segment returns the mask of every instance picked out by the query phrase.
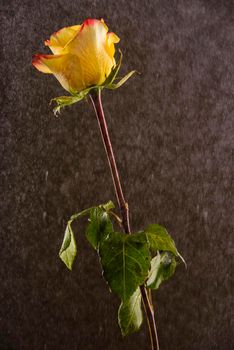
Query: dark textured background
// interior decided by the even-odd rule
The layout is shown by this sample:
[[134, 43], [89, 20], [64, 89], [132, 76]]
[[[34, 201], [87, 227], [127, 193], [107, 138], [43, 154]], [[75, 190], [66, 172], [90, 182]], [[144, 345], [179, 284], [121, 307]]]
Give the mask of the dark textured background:
[[115, 197], [94, 113], [90, 104], [83, 102], [64, 110], [60, 118], [55, 118], [48, 103], [51, 98], [65, 93], [53, 77], [39, 73], [31, 65], [32, 53], [49, 53], [42, 43], [50, 34], [64, 26], [80, 23], [87, 17], [103, 17], [111, 29], [121, 37], [120, 46], [124, 54], [123, 73], [135, 68], [143, 75], [133, 78], [117, 92], [104, 92], [104, 106], [127, 198], [130, 206], [132, 227], [137, 230], [152, 222], [164, 224], [173, 236], [188, 265], [187, 272], [181, 264], [172, 280], [164, 285], [155, 296], [158, 331], [162, 350], [234, 350], [233, 331], [234, 327], [233, 272], [233, 251], [232, 153], [234, 97], [234, 1], [168, 1], [122, 1], [35, 1], [1, 1], [2, 16], [1, 28], [3, 61], [0, 66], [2, 78], [1, 89], [3, 99], [1, 124], [2, 216], [1, 230], [0, 349], [9, 350], [148, 350], [148, 337], [146, 325], [136, 334], [122, 340], [116, 319], [118, 298], [110, 294], [102, 277], [97, 257], [84, 238], [84, 223], [75, 226], [78, 241], [79, 257], [71, 274], [57, 257], [67, 220], [74, 212]]

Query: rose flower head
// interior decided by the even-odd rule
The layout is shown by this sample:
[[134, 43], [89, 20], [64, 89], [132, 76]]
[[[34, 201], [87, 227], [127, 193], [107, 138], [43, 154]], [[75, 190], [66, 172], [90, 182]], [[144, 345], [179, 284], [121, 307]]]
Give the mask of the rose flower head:
[[51, 35], [50, 39], [45, 41], [45, 45], [49, 47], [53, 54], [52, 55], [42, 54], [37, 54], [33, 56], [32, 64], [41, 72], [54, 75], [60, 83], [72, 96], [62, 96], [54, 99], [58, 105], [55, 112], [60, 111], [61, 107], [80, 101], [89, 93], [91, 89], [98, 88], [104, 88], [115, 89], [121, 86], [135, 71], [130, 72], [123, 78], [116, 83], [114, 83], [122, 61], [122, 53], [117, 65], [114, 57], [115, 53], [115, 46], [120, 40], [118, 36], [112, 32], [108, 32], [108, 28], [103, 19], [86, 19], [82, 25], [76, 25], [64, 28]]

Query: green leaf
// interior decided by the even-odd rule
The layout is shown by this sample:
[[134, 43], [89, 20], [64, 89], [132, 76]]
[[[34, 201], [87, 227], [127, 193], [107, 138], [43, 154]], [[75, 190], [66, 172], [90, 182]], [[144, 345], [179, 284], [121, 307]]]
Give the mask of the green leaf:
[[147, 277], [150, 266], [150, 256], [148, 244], [145, 235], [141, 233], [129, 235], [113, 232], [104, 240], [100, 242], [99, 253], [104, 276], [111, 290], [117, 294], [124, 302], [130, 298], [132, 294], [136, 291], [137, 287], [144, 283]]
[[74, 221], [75, 220], [79, 218], [90, 214], [90, 211], [94, 208], [96, 207], [91, 207], [87, 209], [86, 209], [79, 213], [75, 214], [72, 215], [70, 220]]
[[112, 83], [106, 86], [106, 88], [111, 89], [113, 90], [118, 88], [122, 86], [133, 74], [137, 73], [138, 72], [134, 70], [134, 71], [129, 72], [127, 75], [118, 81], [118, 83]]
[[[91, 245], [96, 249], [98, 248], [99, 243], [101, 239], [105, 239], [106, 236], [112, 232], [113, 232], [113, 227], [107, 211], [101, 207], [96, 207], [91, 210], [90, 213], [89, 223], [86, 232], [86, 236]], [[111, 207], [110, 206], [109, 204], [109, 207], [107, 202], [107, 208]]]
[[[79, 213], [72, 215], [67, 225], [62, 245], [60, 250], [59, 255], [61, 259], [70, 270], [72, 269], [73, 263], [75, 258], [77, 254], [77, 248], [75, 239], [73, 231], [71, 225], [73, 221], [79, 218], [87, 215], [91, 215], [91, 214], [94, 210], [95, 209], [100, 209], [101, 212], [102, 210], [102, 219], [100, 223], [102, 230], [103, 228], [103, 223], [105, 220], [105, 229], [110, 230], [110, 224], [112, 229], [112, 225], [109, 219], [108, 221], [109, 215], [107, 214], [110, 209], [114, 208], [114, 204], [110, 201], [108, 203], [102, 204], [97, 207], [93, 207], [86, 209]], [[105, 230], [103, 231], [106, 232]]]
[[129, 299], [124, 302], [121, 303], [118, 313], [118, 322], [121, 329], [122, 335], [125, 336], [137, 331], [138, 331], [142, 323], [143, 319], [142, 311], [141, 306], [141, 293], [139, 288], [137, 288], [137, 289]]
[[173, 240], [165, 228], [157, 224], [150, 224], [144, 231], [148, 239], [149, 243], [151, 249], [155, 251], [168, 251], [172, 252], [175, 256], [178, 256], [179, 254], [176, 248], [175, 244]]
[[153, 289], [158, 289], [162, 282], [163, 282], [169, 279], [174, 273], [177, 265], [175, 256], [169, 252], [163, 252], [162, 254], [158, 253], [151, 261], [151, 268], [147, 282], [147, 287]]
[[71, 226], [72, 220], [69, 220], [65, 232], [64, 238], [61, 249], [60, 250], [59, 255], [61, 259], [65, 264], [68, 268], [68, 269], [72, 270], [72, 266], [77, 253], [77, 248], [75, 239], [73, 231]]
[[84, 216], [89, 215], [92, 210], [96, 208], [103, 208], [106, 212], [107, 210], [107, 212], [115, 207], [112, 201], [108, 201], [107, 203], [103, 204], [101, 204], [98, 206], [91, 207], [87, 209], [83, 210], [83, 211], [76, 214], [74, 214], [71, 216], [71, 220], [74, 220], [79, 218], [80, 217]]

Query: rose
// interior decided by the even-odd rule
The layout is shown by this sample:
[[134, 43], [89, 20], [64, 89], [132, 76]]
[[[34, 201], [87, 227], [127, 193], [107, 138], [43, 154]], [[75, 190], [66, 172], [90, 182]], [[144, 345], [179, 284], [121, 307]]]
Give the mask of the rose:
[[46, 55], [40, 54], [34, 55], [32, 63], [40, 72], [53, 74], [64, 88], [72, 94], [77, 93], [91, 86], [98, 86], [103, 84], [116, 64], [114, 56], [115, 52], [115, 44], [120, 40], [117, 35], [112, 32], [108, 32], [108, 28], [103, 20], [91, 19], [86, 19], [83, 24], [64, 28], [53, 34], [50, 39], [45, 41], [45, 45], [49, 47], [54, 55]]
[[122, 86], [136, 71], [131, 71], [122, 78], [117, 77], [122, 63], [122, 54], [120, 50], [120, 56], [117, 65], [114, 58], [115, 52], [115, 45], [120, 40], [117, 35], [112, 32], [108, 32], [108, 28], [103, 19], [99, 20], [95, 19], [86, 19], [83, 24], [64, 28], [54, 33], [49, 40], [45, 40], [45, 45], [49, 47], [54, 55], [46, 55], [40, 54], [34, 55], [32, 63], [40, 72], [53, 74], [64, 88], [72, 95], [68, 96], [62, 96], [56, 97], [51, 100], [58, 105], [53, 109], [55, 114], [60, 113], [61, 108], [79, 102], [94, 92], [105, 88], [114, 90]]

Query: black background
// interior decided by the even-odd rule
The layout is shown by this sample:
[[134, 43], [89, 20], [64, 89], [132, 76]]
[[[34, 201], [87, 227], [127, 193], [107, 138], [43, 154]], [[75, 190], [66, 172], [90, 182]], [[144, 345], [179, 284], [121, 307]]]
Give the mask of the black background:
[[173, 236], [188, 265], [187, 272], [181, 264], [172, 280], [164, 284], [154, 297], [161, 350], [230, 350], [234, 348], [233, 333], [234, 325], [233, 274], [233, 204], [232, 200], [233, 160], [232, 155], [234, 96], [234, 1], [172, 1], [167, 0], [153, 1], [77, 1], [35, 1], [1, 1], [2, 16], [1, 27], [3, 62], [0, 67], [2, 80], [1, 156], [2, 186], [0, 321], [0, 348], [8, 350], [89, 350], [93, 349], [116, 350], [149, 349], [146, 325], [138, 333], [123, 340], [117, 324], [118, 298], [110, 294], [103, 279], [96, 254], [84, 239], [85, 222], [74, 226], [78, 242], [78, 257], [72, 272], [68, 271], [59, 259], [58, 254], [67, 220], [74, 212], [115, 198], [108, 167], [95, 116], [89, 101], [66, 108], [59, 118], [54, 117], [49, 100], [65, 93], [53, 76], [40, 74], [30, 65], [33, 53], [49, 53], [42, 42], [53, 32], [65, 26], [81, 23], [87, 17], [104, 18], [110, 29], [122, 38], [119, 45], [124, 55], [122, 74], [135, 68], [143, 74], [132, 79], [116, 92], [105, 91], [103, 97], [105, 111], [127, 199], [129, 203], [133, 230], [138, 230], [153, 222], [165, 225]]

